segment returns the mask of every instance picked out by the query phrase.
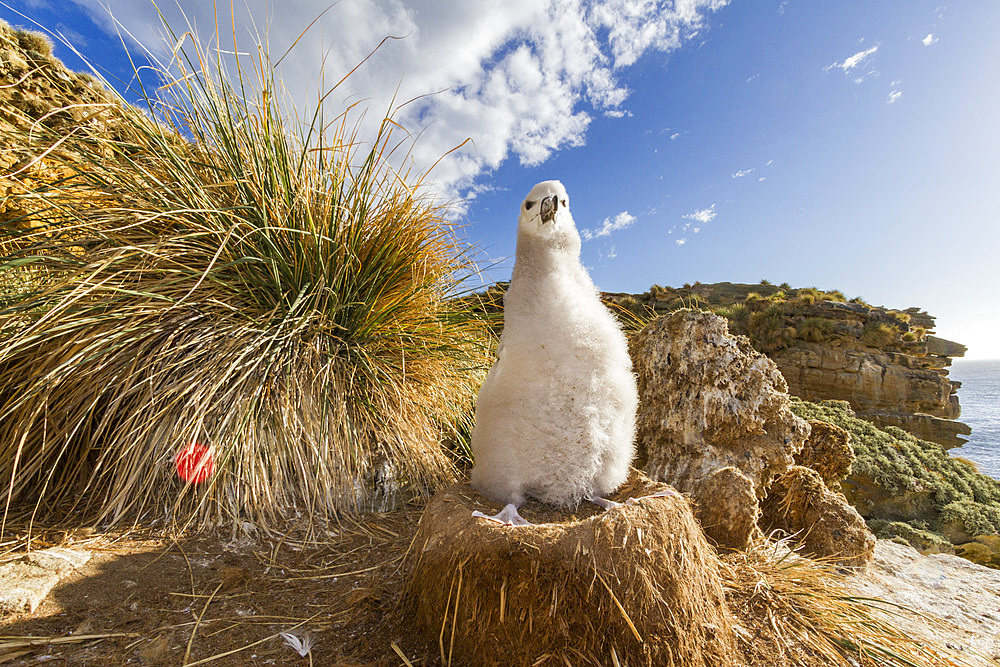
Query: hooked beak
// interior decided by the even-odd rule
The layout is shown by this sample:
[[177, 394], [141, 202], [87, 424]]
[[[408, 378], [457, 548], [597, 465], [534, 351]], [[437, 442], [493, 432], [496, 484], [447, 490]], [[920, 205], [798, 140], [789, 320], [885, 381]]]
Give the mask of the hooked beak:
[[540, 215], [542, 223], [548, 222], [554, 219], [555, 214], [558, 208], [558, 198], [556, 194], [542, 199], [540, 209]]

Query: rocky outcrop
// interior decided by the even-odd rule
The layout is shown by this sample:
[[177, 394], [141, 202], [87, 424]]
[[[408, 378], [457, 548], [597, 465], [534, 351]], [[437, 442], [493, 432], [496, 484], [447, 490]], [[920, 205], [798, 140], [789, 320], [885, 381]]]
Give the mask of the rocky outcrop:
[[789, 393], [813, 401], [832, 399], [848, 401], [859, 417], [883, 427], [897, 426], [922, 439], [950, 447], [963, 444], [971, 429], [959, 421], [960, 408], [956, 391], [960, 384], [947, 377], [952, 358], [965, 355], [965, 346], [933, 336], [934, 318], [916, 308], [899, 311], [870, 305], [857, 298], [848, 303], [840, 292], [824, 292], [814, 288], [798, 289], [767, 284], [751, 285], [729, 283], [703, 284], [697, 283], [679, 288], [654, 287], [644, 295], [606, 294], [608, 300], [637, 314], [650, 310], [657, 313], [671, 312], [684, 304], [711, 310], [727, 318], [732, 332], [747, 335], [755, 349], [768, 355], [775, 362], [787, 381]]
[[632, 348], [640, 395], [640, 407], [637, 419], [637, 443], [640, 458], [648, 474], [685, 492], [718, 468], [735, 467], [752, 482], [759, 498], [763, 496], [772, 479], [787, 470], [808, 435], [808, 424], [788, 410], [787, 384], [772, 362], [752, 349], [746, 339], [729, 335], [725, 319], [709, 313], [685, 310], [653, 321], [635, 336]]
[[[824, 477], [833, 484], [848, 470], [853, 456], [844, 430], [816, 421], [816, 437], [810, 437], [810, 424], [791, 413], [785, 382], [772, 361], [751, 348], [745, 338], [729, 335], [725, 319], [709, 313], [686, 310], [653, 321], [634, 337], [632, 353], [639, 382], [640, 408], [637, 420], [639, 459], [649, 475], [690, 494], [696, 500], [696, 515], [707, 535], [719, 545], [741, 549], [763, 537], [762, 526], [798, 536], [807, 551], [849, 565], [864, 565], [871, 557], [874, 540], [863, 520], [841, 495], [827, 488]], [[822, 473], [795, 464], [796, 459], [816, 466]]]
[[[850, 403], [858, 415], [880, 426], [898, 426], [921, 438], [949, 446], [960, 446], [971, 431], [966, 425], [956, 421], [961, 412], [956, 391], [960, 384], [949, 380], [946, 368], [950, 363], [950, 356], [930, 352], [950, 352], [952, 357], [964, 353], [964, 346], [928, 336], [936, 344], [918, 343], [905, 346], [905, 351], [881, 350], [865, 343], [862, 337], [844, 336], [825, 342], [804, 341], [769, 354], [787, 380], [790, 392], [807, 400], [844, 400]], [[814, 307], [815, 316], [832, 319], [848, 330], [864, 330], [870, 316], [862, 306], [825, 302]]]
[[836, 425], [819, 420], [808, 420], [810, 434], [803, 447], [795, 457], [795, 464], [812, 469], [818, 473], [826, 486], [832, 489], [838, 489], [841, 481], [849, 472], [855, 456], [851, 446], [849, 433]]
[[922, 637], [931, 644], [945, 641], [965, 659], [961, 664], [994, 667], [1000, 659], [1000, 637], [997, 602], [1000, 597], [1000, 571], [982, 567], [962, 558], [945, 554], [922, 555], [911, 547], [880, 539], [875, 547], [875, 558], [865, 571], [854, 574], [849, 580], [853, 594], [863, 598], [879, 598], [894, 605], [890, 612], [896, 624], [910, 634]]
[[778, 529], [798, 537], [803, 546], [804, 553], [829, 558], [843, 565], [864, 567], [872, 558], [876, 538], [868, 529], [863, 519], [841, 494], [830, 490], [817, 471], [803, 466], [793, 466], [773, 483], [768, 496], [762, 506], [762, 525], [769, 530]]
[[650, 476], [691, 494], [699, 506], [698, 515], [707, 533], [720, 544], [742, 548], [755, 535], [757, 504], [766, 494], [773, 478], [787, 470], [808, 434], [808, 424], [790, 412], [784, 379], [770, 360], [753, 350], [746, 339], [729, 335], [725, 319], [706, 312], [685, 310], [653, 321], [633, 338], [633, 364], [638, 376], [640, 407], [637, 419], [638, 460]]

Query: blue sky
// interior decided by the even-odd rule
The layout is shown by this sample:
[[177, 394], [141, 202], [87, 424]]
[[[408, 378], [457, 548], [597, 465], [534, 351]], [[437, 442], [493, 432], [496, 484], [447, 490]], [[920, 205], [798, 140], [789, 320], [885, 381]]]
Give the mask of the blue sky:
[[[333, 102], [368, 100], [375, 118], [395, 92], [403, 99], [444, 90], [404, 109], [399, 118], [420, 137], [413, 155], [420, 168], [468, 137], [473, 140], [431, 173], [443, 195], [458, 198], [466, 235], [497, 263], [487, 276], [504, 280], [512, 264], [517, 206], [534, 182], [554, 178], [564, 181], [577, 224], [584, 232], [583, 259], [601, 289], [642, 292], [653, 284], [762, 280], [833, 289], [888, 307], [920, 306], [938, 318], [938, 334], [969, 345], [969, 358], [1000, 358], [1000, 111], [1000, 2], [973, 0], [948, 5], [921, 1], [816, 2], [800, 0], [685, 0], [675, 4], [626, 0], [510, 0], [504, 3], [441, 0], [422, 2], [341, 0], [310, 31], [280, 70], [292, 98], [305, 107], [314, 98], [322, 62], [329, 80], [359, 61], [387, 34], [407, 36], [384, 46]], [[6, 0], [0, 16], [14, 25], [30, 25], [17, 11], [65, 34], [88, 59], [124, 80], [131, 75], [108, 15], [96, 0]], [[329, 3], [303, 0], [292, 13], [255, 0], [236, 7], [237, 33], [266, 26], [273, 51], [283, 51]], [[165, 53], [154, 12], [143, 0], [114, 0], [107, 3], [121, 23], [156, 53]], [[210, 2], [181, 1], [201, 35], [211, 26]], [[165, 9], [174, 27], [184, 21], [174, 7]], [[79, 66], [64, 46], [56, 54]]]

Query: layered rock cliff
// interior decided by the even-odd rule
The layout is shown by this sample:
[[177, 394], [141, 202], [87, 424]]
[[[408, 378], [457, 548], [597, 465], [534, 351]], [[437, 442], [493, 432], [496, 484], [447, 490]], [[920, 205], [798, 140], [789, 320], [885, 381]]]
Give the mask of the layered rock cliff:
[[787, 380], [789, 393], [811, 401], [834, 399], [848, 402], [857, 415], [880, 426], [897, 426], [922, 439], [950, 447], [962, 444], [970, 428], [957, 420], [961, 409], [955, 392], [961, 383], [950, 380], [947, 373], [953, 357], [965, 355], [965, 346], [933, 336], [934, 318], [915, 308], [902, 311], [869, 305], [858, 298], [848, 302], [840, 292], [824, 292], [814, 288], [794, 289], [786, 285], [717, 283], [705, 285], [698, 283], [680, 288], [654, 287], [643, 295], [605, 294], [606, 299], [640, 317], [671, 312], [686, 305], [713, 311], [729, 320], [731, 331], [748, 336], [755, 348], [771, 357]]

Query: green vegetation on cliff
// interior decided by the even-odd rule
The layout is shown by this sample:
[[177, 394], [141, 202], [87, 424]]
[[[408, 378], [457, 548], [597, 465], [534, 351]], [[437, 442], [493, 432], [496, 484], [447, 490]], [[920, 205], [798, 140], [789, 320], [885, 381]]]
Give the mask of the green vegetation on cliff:
[[887, 538], [900, 537], [921, 548], [947, 538], [952, 543], [964, 543], [977, 536], [1000, 532], [1000, 482], [980, 473], [967, 461], [950, 456], [942, 446], [919, 439], [896, 427], [879, 428], [867, 421], [857, 418], [848, 403], [841, 401], [807, 402], [793, 397], [791, 408], [800, 417], [830, 422], [849, 431], [856, 457], [848, 476], [843, 482], [843, 491], [878, 535]]
[[[676, 288], [655, 285], [646, 293], [639, 295], [606, 295], [612, 303], [642, 319], [647, 319], [683, 308], [697, 308], [713, 312], [727, 319], [731, 333], [748, 336], [755, 349], [766, 354], [795, 345], [799, 342], [822, 343], [837, 337], [849, 337], [868, 347], [883, 349], [904, 349], [924, 344], [925, 328], [911, 325], [911, 313], [872, 306], [859, 297], [849, 300], [838, 290], [825, 291], [814, 287], [792, 288], [787, 283], [777, 286], [763, 281], [755, 285], [737, 283], [689, 284]], [[848, 319], [861, 319], [864, 326], [845, 326], [841, 321]]]

